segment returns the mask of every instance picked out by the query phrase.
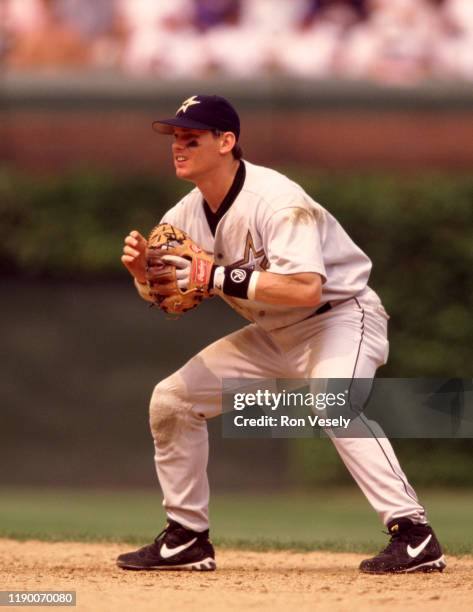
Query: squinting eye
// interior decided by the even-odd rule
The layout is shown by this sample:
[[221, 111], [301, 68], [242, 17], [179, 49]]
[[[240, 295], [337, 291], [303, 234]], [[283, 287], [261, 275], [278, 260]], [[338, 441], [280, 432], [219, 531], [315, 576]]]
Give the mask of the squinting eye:
[[193, 140], [188, 143], [188, 147], [190, 147], [194, 148], [199, 146], [199, 144], [197, 140]]

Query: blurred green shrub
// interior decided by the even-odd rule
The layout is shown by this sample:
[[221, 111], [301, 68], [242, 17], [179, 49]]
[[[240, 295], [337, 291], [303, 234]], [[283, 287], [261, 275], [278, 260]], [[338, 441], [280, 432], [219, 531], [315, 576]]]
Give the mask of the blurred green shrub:
[[123, 271], [120, 261], [120, 254], [124, 237], [133, 227], [148, 232], [175, 200], [186, 192], [186, 187], [168, 179], [164, 180], [149, 176], [119, 176], [101, 173], [79, 172], [52, 177], [36, 178], [4, 169], [0, 173], [0, 264], [3, 275], [10, 273], [73, 279], [89, 278], [93, 276], [115, 276]]
[[[404, 471], [414, 487], [420, 486], [449, 488], [473, 486], [473, 472], [471, 468], [473, 453], [473, 439], [408, 439], [402, 440], [396, 439], [391, 441]], [[352, 478], [337, 453], [331, 441], [327, 439], [290, 439], [289, 450], [288, 480], [301, 488], [326, 487], [352, 484]]]
[[[391, 354], [389, 364], [383, 371], [384, 376], [471, 376], [473, 334], [473, 177], [441, 176], [409, 177], [326, 174], [310, 176], [294, 176], [312, 196], [335, 215], [353, 238], [372, 258], [374, 267], [370, 285], [380, 294], [391, 317]], [[146, 234], [169, 207], [188, 191], [191, 185], [166, 177], [117, 175], [80, 172], [52, 177], [32, 177], [4, 168], [0, 172], [0, 269], [3, 276], [48, 277], [74, 280], [121, 276], [125, 274], [120, 259], [123, 238], [130, 229], [137, 228]]]

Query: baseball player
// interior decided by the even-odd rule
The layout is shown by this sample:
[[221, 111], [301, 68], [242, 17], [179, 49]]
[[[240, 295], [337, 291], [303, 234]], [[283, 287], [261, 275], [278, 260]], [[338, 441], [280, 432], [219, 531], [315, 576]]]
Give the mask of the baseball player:
[[[174, 117], [153, 122], [155, 131], [173, 136], [172, 153], [177, 177], [192, 182], [196, 187], [164, 215], [163, 222], [185, 231], [214, 261], [205, 279], [207, 293], [218, 295], [250, 322], [245, 327], [211, 344], [155, 387], [150, 404], [150, 425], [155, 447], [155, 462], [168, 523], [152, 544], [117, 557], [119, 567], [135, 570], [186, 569], [211, 570], [216, 568], [214, 550], [210, 541], [208, 517], [209, 487], [207, 478], [208, 440], [206, 420], [221, 413], [222, 378], [373, 379], [377, 368], [386, 362], [388, 353], [387, 326], [388, 317], [376, 293], [367, 285], [372, 265], [370, 259], [357, 247], [334, 217], [285, 175], [243, 160], [239, 144], [240, 124], [237, 112], [227, 100], [219, 96], [193, 95], [180, 105]], [[401, 468], [389, 441], [366, 432], [365, 436], [331, 438], [344, 463], [392, 536], [385, 550], [360, 564], [362, 572], [377, 573], [443, 570], [445, 562], [438, 540], [427, 522], [425, 511]], [[154, 299], [147, 281], [147, 240], [137, 231], [132, 231], [125, 239], [122, 261], [132, 275], [139, 294], [146, 300]], [[178, 286], [185, 291], [191, 282], [191, 266], [188, 259], [168, 254], [166, 263], [175, 267]]]

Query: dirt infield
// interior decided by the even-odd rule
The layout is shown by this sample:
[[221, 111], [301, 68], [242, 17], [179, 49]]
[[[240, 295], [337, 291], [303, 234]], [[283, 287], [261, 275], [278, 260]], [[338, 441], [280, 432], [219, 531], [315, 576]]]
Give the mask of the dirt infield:
[[130, 572], [118, 569], [113, 561], [119, 553], [130, 549], [128, 545], [106, 544], [24, 542], [2, 539], [0, 543], [0, 590], [76, 590], [77, 609], [96, 612], [109, 611], [174, 611], [269, 610], [273, 611], [295, 609], [299, 612], [307, 610], [414, 610], [444, 611], [448, 609], [471, 609], [473, 602], [473, 557], [447, 558], [448, 566], [444, 573], [388, 576], [370, 576], [358, 574], [357, 567], [363, 555], [339, 553], [253, 552], [221, 550], [217, 554], [218, 571], [206, 573], [190, 572]]

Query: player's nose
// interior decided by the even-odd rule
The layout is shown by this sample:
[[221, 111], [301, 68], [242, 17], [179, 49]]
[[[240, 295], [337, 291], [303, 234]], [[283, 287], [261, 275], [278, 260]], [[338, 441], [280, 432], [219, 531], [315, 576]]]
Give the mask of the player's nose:
[[180, 141], [174, 141], [172, 145], [172, 148], [173, 152], [181, 152], [185, 149], [186, 145], [187, 144], [183, 141], [179, 142]]

